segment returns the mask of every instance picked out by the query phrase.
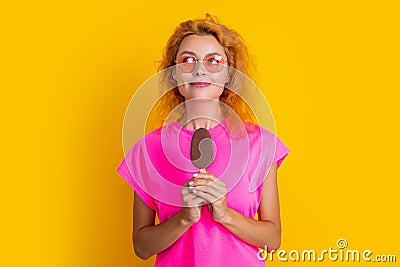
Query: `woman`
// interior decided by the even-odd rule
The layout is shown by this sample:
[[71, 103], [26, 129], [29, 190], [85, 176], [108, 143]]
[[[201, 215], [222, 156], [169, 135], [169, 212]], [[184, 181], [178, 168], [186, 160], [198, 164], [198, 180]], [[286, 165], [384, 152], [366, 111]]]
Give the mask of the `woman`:
[[[179, 115], [176, 120], [146, 135], [131, 149], [118, 169], [119, 174], [134, 188], [134, 221], [133, 238], [135, 254], [145, 260], [157, 253], [156, 266], [265, 266], [257, 257], [258, 248], [278, 249], [281, 241], [281, 230], [277, 182], [277, 169], [289, 151], [276, 136], [253, 123], [254, 115], [232, 88], [241, 85], [238, 73], [249, 75], [249, 60], [246, 47], [238, 34], [207, 15], [206, 19], [190, 20], [180, 24], [168, 42], [160, 70], [165, 70], [162, 82], [174, 88], [165, 93], [159, 107], [164, 119], [174, 109]], [[190, 143], [194, 133], [199, 128], [207, 128], [214, 143], [215, 156], [207, 171], [200, 171], [190, 164]], [[251, 193], [249, 189], [255, 176], [262, 178], [263, 183]], [[165, 188], [176, 184], [179, 191]], [[155, 224], [156, 214], [159, 218], [160, 224]], [[178, 160], [179, 156], [176, 151], [184, 155]], [[253, 219], [257, 213], [258, 219]]]

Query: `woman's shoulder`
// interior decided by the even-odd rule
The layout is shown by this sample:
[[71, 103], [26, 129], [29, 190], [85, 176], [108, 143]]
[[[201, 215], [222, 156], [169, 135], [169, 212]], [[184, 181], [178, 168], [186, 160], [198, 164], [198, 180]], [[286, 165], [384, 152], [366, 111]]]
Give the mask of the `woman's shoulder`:
[[[276, 135], [274, 126], [273, 129], [269, 130], [256, 124], [252, 123], [245, 123], [246, 127], [249, 133], [248, 136], [249, 136], [250, 144], [253, 144], [253, 147], [271, 148], [271, 151], [274, 151], [275, 155], [275, 161], [276, 161], [288, 154], [290, 151], [279, 137]], [[279, 166], [283, 159], [278, 162], [278, 166]]]
[[162, 139], [169, 138], [169, 136], [173, 133], [173, 129], [174, 127], [173, 123], [170, 123], [152, 130], [149, 132], [145, 134], [134, 143], [134, 146], [140, 146], [146, 144], [146, 146], [147, 146], [151, 144], [156, 144], [162, 141], [160, 140]]
[[246, 130], [247, 134], [251, 135], [266, 136], [271, 137], [275, 136], [274, 131], [275, 133], [275, 129], [271, 129], [269, 130], [255, 123], [251, 122], [245, 122], [243, 123]]

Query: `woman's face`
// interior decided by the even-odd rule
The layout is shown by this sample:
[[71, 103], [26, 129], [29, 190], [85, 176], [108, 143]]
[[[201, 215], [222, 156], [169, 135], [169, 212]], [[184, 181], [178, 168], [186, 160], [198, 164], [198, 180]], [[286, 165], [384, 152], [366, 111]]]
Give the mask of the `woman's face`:
[[[215, 37], [211, 35], [189, 35], [183, 39], [178, 50], [176, 57], [178, 59], [184, 60], [184, 62], [192, 62], [194, 58], [201, 61], [207, 59], [207, 62], [199, 62], [191, 65], [196, 67], [191, 71], [190, 67], [185, 69], [182, 64], [176, 67], [173, 73], [174, 78], [177, 80], [179, 92], [184, 96], [186, 100], [194, 98], [203, 97], [212, 98], [218, 100], [224, 89], [224, 85], [228, 82], [229, 77], [228, 73], [227, 58], [223, 46], [221, 46]], [[226, 65], [216, 64], [215, 60], [222, 59]]]

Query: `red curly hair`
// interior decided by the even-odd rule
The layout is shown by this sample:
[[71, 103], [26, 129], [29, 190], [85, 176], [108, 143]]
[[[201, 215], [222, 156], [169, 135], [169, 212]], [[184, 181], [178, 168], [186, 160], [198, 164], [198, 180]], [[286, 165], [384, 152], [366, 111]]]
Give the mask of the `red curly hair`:
[[[227, 56], [227, 60], [231, 70], [245, 75], [231, 75], [231, 79], [226, 85], [220, 97], [220, 101], [226, 104], [227, 108], [223, 109], [227, 119], [227, 123], [230, 133], [241, 136], [245, 134], [240, 129], [243, 122], [256, 123], [256, 119], [251, 109], [241, 97], [236, 93], [243, 84], [240, 77], [251, 77], [251, 71], [252, 63], [249, 56], [248, 50], [241, 36], [235, 31], [219, 23], [216, 18], [206, 13], [206, 19], [201, 19], [189, 20], [181, 23], [169, 39], [165, 48], [163, 56], [158, 69], [160, 71], [165, 70], [175, 65], [176, 54], [183, 39], [189, 35], [210, 35], [214, 36], [224, 49]], [[162, 96], [156, 105], [157, 117], [161, 120], [159, 124], [163, 126], [168, 116], [170, 116], [171, 111], [180, 105], [177, 117], [172, 120], [176, 121], [181, 118], [184, 112], [184, 105], [180, 104], [185, 102], [185, 98], [180, 94], [177, 84], [170, 71], [164, 71], [161, 76], [161, 92]], [[228, 115], [230, 110], [237, 114], [233, 116]], [[236, 120], [232, 117], [240, 118], [240, 121]], [[246, 123], [246, 126], [251, 125]]]

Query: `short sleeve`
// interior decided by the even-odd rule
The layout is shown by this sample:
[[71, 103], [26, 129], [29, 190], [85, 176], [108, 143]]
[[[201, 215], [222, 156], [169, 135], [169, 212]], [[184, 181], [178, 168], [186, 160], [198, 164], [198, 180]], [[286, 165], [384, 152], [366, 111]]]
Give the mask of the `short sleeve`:
[[275, 146], [276, 146], [275, 151], [273, 162], [274, 163], [272, 164], [277, 163], [277, 168], [279, 168], [279, 167], [290, 151], [283, 143], [278, 137], [276, 137]]
[[[135, 146], [126, 156], [118, 168], [117, 171], [128, 183], [132, 187], [135, 192], [146, 205], [151, 209], [156, 211], [156, 207], [155, 203], [154, 198], [144, 191], [142, 187], [139, 185], [138, 181], [142, 181], [146, 177], [134, 177], [131, 173], [141, 173], [141, 171], [136, 169], [142, 165], [136, 163], [141, 159], [134, 157], [141, 157], [136, 150], [137, 146]], [[127, 166], [129, 162], [129, 167]]]

